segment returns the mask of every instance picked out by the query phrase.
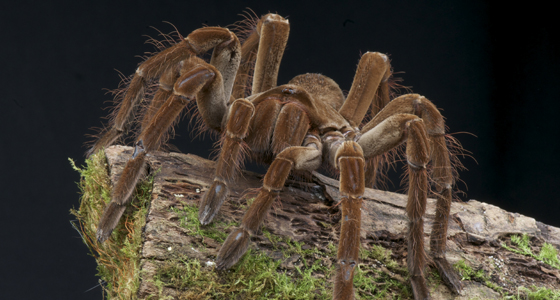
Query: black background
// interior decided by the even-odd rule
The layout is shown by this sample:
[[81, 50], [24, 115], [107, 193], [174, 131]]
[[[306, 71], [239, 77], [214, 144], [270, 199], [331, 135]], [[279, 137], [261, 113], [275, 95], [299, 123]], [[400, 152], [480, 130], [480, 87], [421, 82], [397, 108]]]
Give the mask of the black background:
[[[477, 135], [461, 134], [455, 135], [476, 160], [467, 158], [462, 161], [469, 170], [460, 174], [466, 185], [458, 186], [467, 192], [462, 200], [476, 199], [536, 218], [548, 224], [559, 226], [560, 199], [555, 192], [560, 179], [556, 172], [560, 165], [557, 114], [560, 110], [557, 92], [560, 83], [558, 38], [552, 8], [533, 1], [521, 7], [511, 7], [478, 1], [374, 1], [333, 3], [322, 1], [267, 1], [224, 4], [220, 1], [73, 1], [37, 2], [23, 1], [0, 4], [1, 57], [0, 163], [2, 184], [0, 267], [3, 273], [0, 288], [2, 299], [101, 299], [100, 287], [85, 291], [97, 285], [95, 262], [70, 224], [69, 208], [78, 206], [78, 175], [68, 164], [67, 158], [72, 157], [81, 165], [90, 127], [100, 127], [109, 96], [103, 88], [114, 89], [119, 83], [118, 71], [131, 75], [141, 60], [136, 56], [155, 49], [144, 43], [147, 35], [157, 36], [151, 25], [167, 33], [174, 29], [161, 21], [170, 21], [184, 35], [204, 24], [225, 26], [241, 19], [239, 15], [248, 6], [259, 15], [272, 11], [288, 18], [291, 25], [290, 37], [280, 70], [279, 83], [286, 82], [295, 75], [308, 72], [322, 73], [336, 80], [344, 90], [349, 90], [360, 52], [377, 51], [389, 54], [394, 69], [414, 91], [426, 96], [442, 109], [451, 132], [467, 132]], [[192, 140], [184, 123], [175, 131], [179, 134], [173, 142], [180, 150], [207, 157], [213, 141]]]

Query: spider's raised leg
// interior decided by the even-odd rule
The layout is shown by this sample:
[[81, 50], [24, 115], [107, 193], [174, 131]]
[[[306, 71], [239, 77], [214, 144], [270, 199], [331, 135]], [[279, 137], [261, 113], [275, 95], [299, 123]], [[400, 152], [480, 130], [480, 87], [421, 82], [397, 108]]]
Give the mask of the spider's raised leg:
[[138, 68], [129, 85], [108, 130], [97, 140], [87, 153], [89, 155], [96, 153], [101, 149], [110, 145], [127, 132], [133, 120], [136, 109], [143, 97], [146, 84], [149, 80], [160, 77], [170, 68], [176, 68], [181, 61], [214, 48], [213, 63], [222, 74], [224, 79], [224, 86], [228, 92], [228, 101], [240, 58], [240, 46], [237, 37], [227, 29], [216, 27], [206, 27], [194, 31], [182, 41], [173, 46], [166, 49], [144, 61]]
[[[362, 122], [369, 108], [370, 114], [375, 115], [390, 101], [388, 80], [391, 75], [391, 68], [388, 57], [384, 54], [376, 52], [368, 52], [362, 56], [358, 66], [351, 89], [346, 100], [339, 111], [349, 122], [353, 128], [357, 128]], [[381, 159], [380, 155], [367, 159], [365, 176], [366, 186], [373, 187], [377, 179], [377, 174]]]
[[376, 52], [367, 52], [360, 60], [350, 91], [346, 100], [338, 112], [349, 122], [351, 126], [356, 128], [361, 123], [374, 99], [379, 87], [381, 87], [380, 92], [381, 96], [374, 105], [376, 107], [387, 104], [388, 89], [387, 80], [391, 74], [389, 61], [386, 55]]
[[[238, 166], [244, 158], [240, 156], [241, 147], [240, 143], [246, 136], [254, 109], [253, 105], [248, 100], [236, 100], [230, 109], [224, 140], [220, 154], [215, 178], [208, 192], [204, 194], [199, 207], [199, 221], [203, 224], [210, 223], [220, 208], [228, 194], [228, 186], [235, 177]], [[255, 72], [253, 79], [253, 94], [275, 87], [280, 63], [289, 34], [289, 22], [276, 14], [269, 14], [262, 17], [258, 23], [256, 31], [244, 42], [243, 51], [253, 51], [256, 45], [254, 39], [256, 33], [260, 38], [257, 55], [253, 56], [243, 52], [244, 59], [256, 58]], [[276, 122], [277, 115], [281, 114], [279, 100], [276, 104], [259, 106], [257, 109], [258, 119], [266, 118], [266, 122], [255, 124], [253, 119], [253, 133], [258, 130], [260, 140], [267, 140], [275, 127], [271, 121]], [[249, 62], [245, 62], [236, 78], [236, 85], [233, 96], [243, 96], [243, 91], [238, 84], [243, 84]], [[296, 143], [288, 145], [301, 145], [303, 135]], [[252, 101], [258, 101], [264, 96], [258, 96]], [[274, 95], [270, 97], [283, 97]]]
[[[243, 43], [241, 64], [237, 75], [233, 93], [235, 99], [246, 97], [245, 90], [252, 76], [252, 89], [250, 94], [256, 94], [276, 86], [278, 73], [280, 62], [284, 52], [290, 31], [289, 21], [276, 14], [268, 14], [261, 17], [252, 31]], [[250, 74], [252, 67], [254, 62], [254, 73]]]
[[223, 115], [212, 114], [207, 112], [209, 106], [223, 107], [222, 112], [226, 110], [226, 94], [224, 90], [224, 81], [220, 71], [212, 65], [206, 63], [199, 58], [193, 57], [183, 63], [181, 74], [174, 86], [173, 93], [160, 108], [137, 139], [135, 151], [132, 157], [127, 163], [119, 180], [114, 188], [112, 198], [100, 221], [97, 232], [97, 240], [102, 241], [107, 239], [118, 223], [126, 205], [130, 199], [137, 182], [143, 174], [145, 167], [145, 159], [146, 153], [157, 149], [165, 132], [169, 129], [186, 106], [187, 102], [196, 97], [198, 106], [204, 120], [211, 128], [219, 125]]
[[[408, 94], [397, 98], [392, 101], [363, 128], [364, 133], [358, 142], [363, 148], [365, 157], [371, 157], [386, 152], [400, 144], [408, 136], [407, 158], [409, 165], [409, 204], [406, 209], [410, 219], [409, 242], [409, 254], [408, 263], [416, 299], [422, 299], [428, 295], [423, 276], [421, 272], [425, 266], [425, 255], [423, 247], [423, 229], [419, 224], [425, 208], [425, 204], [423, 198], [428, 189], [428, 183], [424, 176], [424, 151], [428, 156], [428, 160], [431, 160], [433, 168], [432, 176], [439, 192], [436, 213], [437, 213], [431, 238], [431, 254], [442, 277], [452, 291], [457, 293], [463, 288], [460, 280], [445, 258], [445, 248], [447, 225], [447, 219], [451, 203], [451, 190], [453, 183], [453, 168], [450, 163], [449, 154], [445, 141], [445, 128], [443, 118], [435, 106], [422, 96], [415, 94]], [[415, 123], [417, 116], [421, 118], [423, 126]]]
[[274, 200], [282, 189], [287, 178], [291, 170], [313, 170], [318, 168], [321, 163], [321, 145], [318, 137], [312, 135], [308, 135], [304, 142], [304, 146], [298, 146], [288, 147], [278, 154], [265, 175], [263, 185], [256, 198], [245, 214], [241, 222], [241, 226], [230, 233], [219, 252], [216, 261], [217, 269], [227, 269], [234, 265], [241, 257], [246, 252], [251, 235], [253, 235], [257, 232]]

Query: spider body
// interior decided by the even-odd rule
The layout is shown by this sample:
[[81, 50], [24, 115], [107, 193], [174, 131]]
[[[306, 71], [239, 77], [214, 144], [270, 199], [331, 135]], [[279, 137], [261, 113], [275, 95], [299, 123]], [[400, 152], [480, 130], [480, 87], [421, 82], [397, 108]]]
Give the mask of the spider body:
[[[427, 299], [429, 295], [423, 273], [426, 263], [426, 255], [423, 244], [423, 217], [429, 187], [427, 165], [432, 162], [431, 176], [438, 196], [437, 214], [430, 244], [432, 260], [452, 290], [458, 292], [461, 288], [460, 281], [445, 258], [445, 244], [453, 178], [453, 169], [446, 144], [443, 117], [431, 102], [418, 94], [408, 94], [389, 101], [388, 81], [391, 75], [389, 60], [385, 54], [368, 52], [361, 57], [350, 92], [346, 98], [334, 80], [319, 74], [305, 74], [294, 77], [288, 84], [276, 86], [278, 69], [289, 34], [289, 22], [275, 13], [261, 17], [243, 43], [228, 28], [206, 27], [194, 31], [181, 42], [151, 57], [141, 64], [131, 81], [109, 130], [104, 133], [89, 152], [93, 153], [118, 139], [132, 122], [135, 108], [143, 97], [148, 80], [159, 79], [159, 87], [143, 117], [134, 153], [126, 165], [98, 227], [97, 237], [101, 242], [107, 239], [117, 224], [137, 182], [144, 172], [146, 154], [158, 148], [165, 134], [189, 102], [194, 100], [205, 126], [222, 134], [221, 147], [214, 181], [200, 202], [199, 219], [202, 224], [209, 224], [219, 211], [247, 150], [253, 158], [270, 164], [261, 189], [237, 228], [227, 238], [216, 259], [217, 269], [225, 269], [234, 265], [247, 250], [251, 235], [256, 234], [273, 202], [291, 171], [313, 171], [326, 164], [340, 171], [340, 184], [342, 220], [333, 299], [354, 299], [353, 279], [360, 243], [361, 197], [367, 182], [374, 182], [382, 155], [405, 142], [409, 174], [409, 201], [407, 213], [410, 220], [408, 238], [408, 265], [415, 299]], [[196, 56], [212, 49], [213, 53], [209, 63]], [[369, 110], [375, 116], [368, 123], [361, 124]], [[251, 94], [247, 95], [246, 89], [252, 76]]]

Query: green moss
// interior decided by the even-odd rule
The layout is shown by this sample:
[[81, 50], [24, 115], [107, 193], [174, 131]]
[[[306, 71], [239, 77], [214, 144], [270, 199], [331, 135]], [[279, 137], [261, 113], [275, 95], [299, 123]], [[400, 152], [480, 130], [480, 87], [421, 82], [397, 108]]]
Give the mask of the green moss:
[[542, 287], [531, 286], [530, 288], [522, 287], [518, 288], [518, 295], [514, 298], [510, 298], [517, 300], [527, 299], [534, 300], [556, 300], [560, 299], [560, 291], [556, 291]]
[[503, 288], [499, 286], [495, 283], [490, 280], [490, 276], [486, 274], [486, 272], [482, 269], [475, 271], [471, 266], [467, 264], [465, 260], [461, 260], [453, 265], [455, 270], [459, 273], [462, 281], [470, 280], [477, 281], [482, 283], [488, 287], [501, 294], [503, 294]]
[[324, 283], [312, 276], [313, 268], [305, 270], [296, 269], [296, 274], [279, 271], [281, 261], [272, 259], [264, 254], [250, 249], [240, 262], [234, 266], [232, 270], [217, 272], [210, 268], [203, 267], [197, 259], [184, 258], [180, 260], [166, 262], [164, 266], [159, 269], [154, 279], [157, 287], [169, 286], [180, 290], [178, 299], [330, 299], [331, 295], [324, 287]]
[[475, 271], [467, 264], [465, 260], [461, 260], [459, 261], [453, 265], [455, 270], [456, 270], [461, 277], [461, 280], [472, 280], [475, 274]]
[[194, 205], [187, 205], [182, 208], [171, 208], [171, 211], [177, 214], [180, 222], [180, 226], [187, 229], [187, 234], [193, 236], [206, 237], [211, 238], [215, 240], [220, 243], [224, 242], [227, 237], [227, 229], [232, 226], [236, 226], [239, 225], [235, 222], [227, 223], [216, 220], [211, 223], [211, 224], [203, 226], [198, 221], [198, 206]]
[[72, 224], [80, 234], [83, 241], [98, 264], [97, 270], [107, 299], [134, 299], [139, 285], [139, 264], [142, 228], [144, 224], [148, 206], [151, 198], [151, 192], [153, 184], [153, 175], [138, 184], [132, 203], [123, 215], [119, 224], [113, 232], [111, 237], [104, 243], [99, 243], [95, 236], [98, 223], [106, 204], [110, 202], [111, 184], [108, 173], [106, 158], [102, 150], [85, 161], [85, 166], [77, 167], [73, 160], [69, 159], [73, 169], [80, 173], [80, 180], [78, 184], [81, 192], [80, 205], [78, 209], [70, 209], [71, 214], [77, 218]]
[[548, 243], [544, 243], [538, 255], [534, 254], [531, 247], [529, 237], [527, 234], [523, 234], [520, 238], [518, 235], [511, 235], [511, 241], [514, 247], [510, 247], [503, 243], [502, 242], [502, 247], [512, 252], [531, 257], [559, 270], [560, 268], [560, 261], [558, 258], [558, 253], [555, 247]]

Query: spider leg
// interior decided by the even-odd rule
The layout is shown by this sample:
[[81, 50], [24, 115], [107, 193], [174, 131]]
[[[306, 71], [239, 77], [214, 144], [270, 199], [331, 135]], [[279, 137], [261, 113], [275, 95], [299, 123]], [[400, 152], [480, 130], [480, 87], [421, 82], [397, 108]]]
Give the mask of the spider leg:
[[260, 36], [258, 51], [256, 57], [256, 62], [254, 75], [253, 79], [252, 94], [256, 94], [270, 89], [276, 86], [279, 67], [287, 42], [289, 34], [289, 21], [276, 14], [268, 14], [263, 16], [257, 25], [257, 30]]
[[110, 129], [104, 132], [88, 152], [88, 156], [113, 143], [127, 132], [133, 120], [136, 109], [144, 96], [145, 86], [150, 80], [161, 76], [170, 68], [177, 66], [181, 61], [215, 48], [211, 63], [215, 65], [222, 74], [224, 79], [224, 85], [228, 99], [231, 92], [241, 55], [239, 42], [236, 36], [227, 29], [216, 27], [206, 27], [194, 31], [182, 41], [149, 58], [140, 65], [129, 84], [115, 116], [111, 122]]
[[334, 142], [330, 148], [331, 157], [336, 162], [335, 167], [339, 168], [340, 174], [341, 209], [342, 213], [340, 238], [337, 255], [337, 270], [335, 275], [333, 299], [337, 300], [354, 299], [354, 290], [353, 281], [354, 271], [359, 259], [361, 216], [362, 196], [364, 192], [365, 186], [364, 168], [365, 164], [363, 153], [361, 147], [355, 141], [345, 141], [341, 143]]
[[159, 80], [159, 84], [158, 89], [155, 94], [149, 105], [145, 110], [142, 120], [140, 132], [142, 132], [145, 130], [156, 113], [167, 99], [173, 95], [173, 86], [177, 80], [180, 75], [178, 68], [170, 68], [165, 72], [163, 73]]
[[[281, 59], [284, 52], [289, 34], [289, 21], [276, 14], [268, 14], [261, 17], [252, 31], [242, 44], [242, 54], [240, 67], [236, 77], [233, 95], [235, 99], [246, 97], [246, 89], [251, 79], [253, 80], [253, 84], [251, 94], [256, 94], [276, 86], [277, 82], [277, 77]], [[254, 74], [249, 75], [254, 67]]]
[[346, 100], [339, 110], [339, 112], [345, 119], [349, 121], [350, 125], [355, 128], [360, 125], [375, 97], [377, 91], [380, 86], [382, 90], [388, 90], [387, 81], [390, 75], [390, 66], [388, 56], [377, 52], [367, 52], [360, 60], [350, 91]]
[[407, 265], [415, 299], [430, 299], [424, 275], [424, 269], [426, 265], [426, 254], [424, 248], [424, 241], [423, 216], [425, 213], [427, 200], [428, 180], [426, 166], [429, 160], [430, 147], [423, 121], [420, 118], [406, 123], [405, 129], [407, 133], [407, 147], [406, 151], [409, 173], [409, 177], [408, 200], [406, 209], [409, 220], [408, 247]]
[[[289, 22], [277, 14], [267, 14], [261, 18], [257, 24], [256, 29], [243, 44], [241, 50], [241, 59], [243, 64], [235, 78], [235, 84], [232, 96], [243, 98], [245, 93], [245, 86], [248, 79], [251, 61], [256, 58], [255, 72], [253, 78], [253, 94], [257, 94], [276, 85], [277, 76], [280, 62], [286, 45], [289, 32]], [[244, 160], [240, 156], [242, 141], [246, 136], [255, 108], [248, 100], [236, 100], [237, 106], [232, 105], [226, 128], [226, 133], [219, 159], [214, 181], [208, 192], [204, 195], [199, 207], [199, 221], [204, 225], [210, 223], [221, 207], [228, 193], [228, 184], [234, 179], [237, 167]], [[273, 109], [265, 109], [266, 116], [272, 120], [276, 120], [277, 110]], [[257, 124], [257, 127], [273, 129], [272, 124]], [[208, 114], [216, 109], [212, 105], [212, 110], [208, 109]], [[231, 118], [232, 112], [236, 117]], [[257, 112], [262, 113], [261, 108]], [[253, 52], [258, 49], [257, 54]]]
[[143, 175], [146, 165], [145, 158], [147, 153], [158, 148], [165, 133], [172, 125], [191, 99], [197, 98], [197, 103], [216, 101], [213, 97], [219, 96], [221, 87], [221, 101], [225, 108], [225, 101], [223, 93], [223, 87], [221, 74], [215, 67], [197, 59], [185, 63], [182, 74], [174, 85], [173, 93], [160, 108], [137, 139], [134, 154], [127, 163], [119, 180], [114, 188], [111, 201], [107, 207], [98, 225], [97, 238], [101, 242], [106, 240], [116, 226], [127, 204], [131, 201], [131, 197], [137, 182]]
[[255, 109], [252, 103], [244, 99], [237, 99], [232, 105], [230, 109], [223, 142], [218, 161], [215, 178], [212, 185], [202, 199], [199, 206], [199, 221], [204, 225], [210, 223], [221, 207], [228, 193], [228, 185], [233, 180], [238, 164], [239, 155], [242, 150], [242, 144], [243, 140], [247, 134], [248, 128]]
[[454, 183], [453, 168], [450, 161], [445, 136], [430, 137], [432, 149], [432, 162], [435, 167], [431, 175], [433, 180], [435, 181], [437, 202], [436, 207], [436, 214], [430, 239], [430, 252], [432, 259], [442, 278], [448, 287], [454, 292], [458, 294], [463, 288], [460, 278], [445, 257], [448, 223], [452, 199], [452, 188]]
[[[388, 57], [384, 54], [376, 52], [367, 52], [361, 57], [350, 91], [346, 100], [339, 111], [341, 115], [345, 117], [353, 127], [357, 128], [362, 122], [369, 109], [371, 115], [376, 115], [389, 101], [389, 89], [388, 80], [391, 75], [391, 69]], [[375, 185], [377, 172], [381, 162], [381, 157], [376, 156], [368, 159], [366, 162], [366, 172], [365, 174], [366, 186], [371, 187]]]
[[[436, 216], [430, 239], [431, 256], [444, 281], [453, 292], [459, 293], [462, 288], [461, 281], [445, 257], [448, 217], [450, 212], [452, 188], [454, 183], [453, 172], [453, 167], [450, 162], [450, 155], [446, 145], [444, 120], [437, 108], [428, 99], [416, 94], [409, 94], [398, 97], [392, 101], [363, 128], [364, 132], [358, 142], [363, 148], [365, 157], [372, 157], [386, 152], [400, 144], [406, 137], [404, 133], [408, 133], [409, 146], [412, 132], [415, 132], [416, 139], [420, 139], [419, 129], [412, 131], [410, 125], [402, 126], [414, 121], [414, 116], [422, 118], [425, 133], [426, 147], [433, 170], [430, 175], [435, 183], [437, 193]], [[424, 150], [411, 150], [407, 149], [407, 158], [409, 162], [409, 194], [415, 190], [425, 190], [429, 187], [422, 177], [424, 171], [414, 167], [414, 165], [421, 166], [420, 161], [414, 162], [409, 155], [420, 155]], [[424, 250], [417, 245], [416, 260], [409, 247], [409, 257], [415, 261], [409, 262], [409, 269], [414, 276], [418, 276], [411, 267], [419, 268]], [[409, 242], [414, 241], [412, 246], [423, 243], [422, 236], [418, 226], [411, 224], [410, 233], [416, 236], [409, 236]], [[425, 210], [418, 206], [406, 208], [412, 222], [418, 213]], [[426, 288], [421, 287], [423, 279], [412, 277], [414, 290], [421, 291]], [[420, 125], [414, 125], [415, 128]]]
[[230, 233], [219, 252], [216, 259], [217, 269], [225, 269], [229, 268], [235, 264], [247, 250], [250, 237], [257, 232], [274, 200], [282, 189], [287, 178], [291, 170], [313, 170], [318, 168], [321, 163], [321, 145], [318, 138], [312, 135], [308, 135], [304, 142], [304, 146], [295, 146], [289, 147], [280, 152], [270, 166], [264, 178], [263, 186], [256, 198], [245, 214], [241, 222], [241, 226]]

